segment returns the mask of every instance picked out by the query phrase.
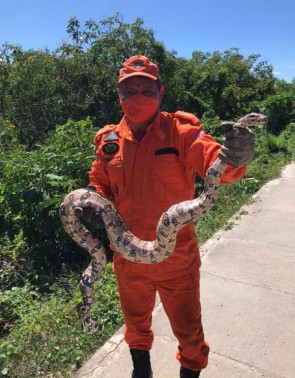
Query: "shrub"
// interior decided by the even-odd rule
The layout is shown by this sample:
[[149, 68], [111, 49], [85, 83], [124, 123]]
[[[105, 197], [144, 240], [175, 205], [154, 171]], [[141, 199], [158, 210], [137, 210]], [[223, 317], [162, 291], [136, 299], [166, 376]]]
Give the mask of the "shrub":
[[268, 116], [269, 121], [268, 124], [268, 130], [272, 133], [276, 135], [283, 131], [287, 124], [295, 120], [294, 95], [294, 93], [288, 93], [284, 94], [279, 94], [268, 97], [260, 103], [260, 112]]
[[[23, 267], [23, 258], [31, 266], [33, 275], [37, 275], [42, 286], [42, 281], [47, 280], [62, 272], [62, 263], [69, 263], [72, 269], [77, 263], [80, 271], [80, 266], [86, 258], [86, 253], [67, 237], [61, 227], [58, 213], [60, 204], [65, 195], [74, 189], [88, 186], [88, 172], [94, 159], [92, 141], [95, 131], [90, 121], [86, 120], [79, 122], [69, 121], [64, 125], [57, 128], [56, 132], [52, 133], [46, 143], [31, 151], [20, 150], [8, 150], [6, 154], [2, 154], [3, 158], [0, 167], [0, 239], [6, 243], [0, 249], [2, 257], [14, 253], [14, 258], [5, 258], [6, 264], [10, 261]], [[20, 246], [16, 247], [16, 240], [21, 235]], [[3, 271], [3, 262], [0, 267]]]
[[79, 367], [87, 355], [93, 352], [108, 339], [123, 322], [114, 275], [109, 265], [95, 287], [96, 301], [93, 307], [92, 315], [98, 322], [97, 332], [91, 335], [85, 334], [81, 331], [81, 315], [80, 311], [81, 299], [80, 293], [77, 289], [77, 277], [68, 278], [68, 291], [58, 283], [55, 287], [55, 294], [43, 296], [30, 284], [22, 288], [14, 288], [2, 294], [0, 305], [4, 304], [7, 309], [5, 314], [6, 320], [10, 317], [17, 317], [17, 321], [12, 330], [10, 336], [0, 342], [0, 372], [4, 375], [14, 378], [33, 378], [46, 375], [50, 372], [55, 373], [59, 372], [63, 378], [72, 376], [71, 372]]

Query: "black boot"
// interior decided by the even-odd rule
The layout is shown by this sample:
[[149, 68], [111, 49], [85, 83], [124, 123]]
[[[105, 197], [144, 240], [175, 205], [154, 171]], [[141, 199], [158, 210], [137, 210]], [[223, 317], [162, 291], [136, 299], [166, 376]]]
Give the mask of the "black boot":
[[180, 378], [198, 378], [200, 375], [200, 371], [193, 371], [182, 366], [180, 368]]
[[151, 367], [149, 351], [144, 350], [130, 349], [130, 352], [132, 357], [134, 369], [132, 373], [132, 378], [153, 378], [153, 375]]

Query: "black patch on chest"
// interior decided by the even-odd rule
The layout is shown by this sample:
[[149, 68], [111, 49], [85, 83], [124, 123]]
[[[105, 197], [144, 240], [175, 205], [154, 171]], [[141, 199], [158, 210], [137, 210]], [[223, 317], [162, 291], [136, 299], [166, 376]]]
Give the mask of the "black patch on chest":
[[107, 143], [103, 145], [102, 150], [105, 154], [110, 155], [112, 155], [118, 152], [119, 148], [119, 144], [117, 143]]
[[155, 155], [157, 156], [158, 155], [171, 154], [175, 154], [173, 155], [179, 156], [179, 151], [176, 149], [171, 147], [167, 147], [167, 148], [160, 149], [155, 151]]

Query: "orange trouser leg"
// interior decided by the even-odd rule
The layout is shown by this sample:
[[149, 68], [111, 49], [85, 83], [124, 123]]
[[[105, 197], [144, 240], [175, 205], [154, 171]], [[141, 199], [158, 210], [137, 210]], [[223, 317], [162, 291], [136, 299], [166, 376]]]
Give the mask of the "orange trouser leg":
[[155, 306], [156, 290], [154, 282], [146, 279], [140, 280], [125, 281], [117, 277], [118, 288], [119, 292], [121, 306], [125, 322], [125, 340], [131, 349], [150, 350], [154, 339], [152, 329], [151, 331], [152, 317], [152, 312]]
[[203, 330], [201, 320], [201, 310], [199, 288], [199, 271], [195, 275], [190, 274], [166, 281], [156, 281], [156, 287], [160, 296], [165, 311], [170, 321], [173, 332], [179, 343], [177, 357], [181, 365], [191, 370], [198, 371], [206, 367], [208, 362], [209, 346], [204, 340]]

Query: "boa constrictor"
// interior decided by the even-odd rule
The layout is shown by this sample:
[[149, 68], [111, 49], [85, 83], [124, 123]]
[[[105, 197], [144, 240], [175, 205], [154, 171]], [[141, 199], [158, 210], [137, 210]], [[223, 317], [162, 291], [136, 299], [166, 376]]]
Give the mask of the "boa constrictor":
[[[88, 251], [91, 257], [91, 263], [83, 273], [80, 283], [83, 304], [82, 308], [83, 316], [82, 328], [84, 332], [91, 333], [96, 329], [96, 322], [90, 318], [90, 309], [94, 301], [93, 284], [101, 275], [107, 264], [106, 251], [101, 241], [88, 230], [82, 223], [78, 215], [81, 209], [91, 206], [104, 223], [108, 236], [116, 251], [126, 259], [137, 263], [150, 264], [158, 263], [169, 257], [173, 251], [176, 243], [176, 234], [184, 226], [195, 221], [213, 206], [217, 197], [220, 179], [227, 165], [218, 158], [209, 168], [206, 175], [203, 192], [198, 198], [181, 202], [172, 206], [162, 214], [157, 226], [157, 238], [153, 241], [145, 241], [138, 238], [128, 230], [121, 216], [111, 202], [97, 193], [88, 189], [77, 189], [67, 195], [61, 205], [60, 214], [62, 226], [72, 239]], [[246, 127], [258, 124], [264, 124], [268, 121], [266, 117], [257, 113], [250, 113], [235, 122], [225, 122], [221, 126], [224, 130], [230, 127]]]

